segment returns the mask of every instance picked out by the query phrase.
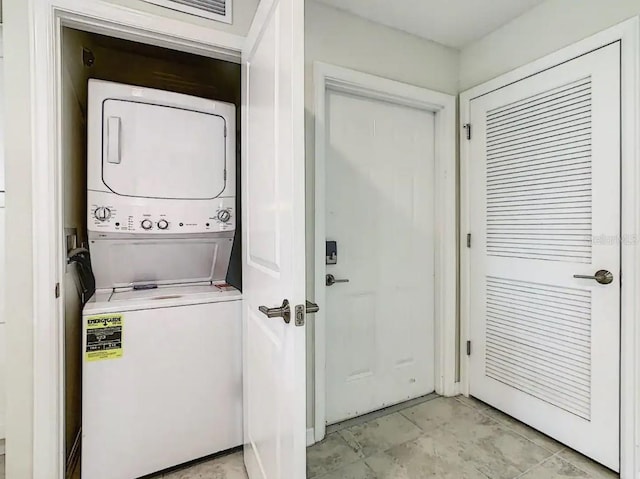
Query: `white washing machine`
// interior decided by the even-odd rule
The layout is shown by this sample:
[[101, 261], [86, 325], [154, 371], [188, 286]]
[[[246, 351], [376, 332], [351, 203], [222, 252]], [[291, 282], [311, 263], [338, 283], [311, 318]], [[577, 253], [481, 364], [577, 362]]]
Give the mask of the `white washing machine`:
[[225, 283], [235, 231], [235, 109], [233, 105], [157, 90], [93, 80], [89, 81], [88, 170], [88, 233], [92, 266], [96, 281], [96, 293], [83, 310], [83, 356], [82, 477], [86, 479], [134, 479], [242, 444], [241, 293]]
[[228, 266], [236, 223], [235, 201], [236, 191], [235, 105], [169, 92], [90, 79], [88, 91], [88, 230], [93, 267], [97, 289], [210, 281], [214, 278], [224, 279]]
[[97, 293], [85, 307], [83, 341], [85, 345], [83, 363], [82, 479], [133, 479], [240, 445], [242, 441], [242, 399], [241, 324], [241, 296], [237, 290], [223, 286], [202, 286], [163, 287], [154, 290]]

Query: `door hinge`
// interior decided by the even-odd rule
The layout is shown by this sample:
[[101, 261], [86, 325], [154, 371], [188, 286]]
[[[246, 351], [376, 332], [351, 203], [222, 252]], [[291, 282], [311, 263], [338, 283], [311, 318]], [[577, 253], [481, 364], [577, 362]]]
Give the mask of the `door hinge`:
[[466, 131], [466, 136], [467, 140], [471, 140], [471, 124], [469, 123], [465, 124], [464, 123], [463, 127]]
[[54, 293], [55, 291], [55, 298], [59, 298], [60, 296], [60, 283], [56, 283]]
[[468, 233], [467, 236], [466, 243], [468, 248], [472, 247], [471, 246], [471, 233]]
[[306, 305], [297, 305], [295, 308], [295, 325], [298, 326], [304, 326], [305, 324], [305, 317]]
[[471, 341], [467, 341], [466, 344], [466, 352], [467, 356], [470, 356], [471, 354]]

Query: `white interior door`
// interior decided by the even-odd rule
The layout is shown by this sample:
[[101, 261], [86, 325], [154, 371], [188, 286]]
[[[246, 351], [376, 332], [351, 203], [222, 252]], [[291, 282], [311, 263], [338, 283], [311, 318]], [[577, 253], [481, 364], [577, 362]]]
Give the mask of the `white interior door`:
[[4, 125], [5, 121], [4, 108], [4, 67], [2, 35], [2, 27], [0, 24], [0, 98], [0, 192], [5, 192], [5, 164], [4, 141]]
[[5, 257], [6, 253], [5, 236], [5, 176], [4, 171], [5, 167], [4, 146], [4, 73], [3, 46], [2, 29], [0, 25], [0, 439], [4, 439], [5, 435], [5, 421], [6, 371], [6, 352], [5, 301], [4, 295], [5, 291]]
[[[505, 87], [471, 101], [470, 211], [472, 240], [471, 251], [471, 340], [470, 393], [613, 469], [619, 469], [620, 252], [620, 45], [616, 43]], [[595, 275], [600, 269], [612, 272], [612, 282], [605, 284], [573, 275]]]
[[337, 264], [326, 266], [326, 273], [342, 281], [326, 287], [327, 402], [326, 421], [330, 424], [432, 392], [434, 388], [434, 154], [435, 115], [431, 112], [369, 98], [328, 90], [326, 98], [326, 239], [337, 244]]
[[6, 231], [5, 226], [5, 192], [0, 192], [0, 440], [5, 439], [5, 428], [6, 418], [5, 414], [6, 378], [6, 367], [7, 363], [6, 352], [6, 333], [5, 300], [4, 296], [5, 288], [5, 235]]
[[[301, 479], [305, 477], [306, 452], [305, 339], [304, 314], [299, 319], [295, 308], [305, 304], [305, 198], [304, 111], [304, 0], [262, 0], [249, 33], [243, 57], [243, 152], [242, 167], [243, 209], [243, 309], [244, 435], [245, 465], [251, 479]], [[259, 306], [279, 307], [285, 299], [290, 302], [291, 318], [288, 324], [281, 318], [269, 318], [259, 311]]]

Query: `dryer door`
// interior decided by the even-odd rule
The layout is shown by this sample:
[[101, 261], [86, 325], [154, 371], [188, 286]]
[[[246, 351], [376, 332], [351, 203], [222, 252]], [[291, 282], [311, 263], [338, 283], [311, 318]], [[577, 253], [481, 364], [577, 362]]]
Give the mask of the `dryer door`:
[[217, 115], [173, 107], [112, 99], [103, 102], [103, 130], [102, 175], [105, 185], [115, 193], [126, 196], [153, 198], [186, 199], [211, 199], [220, 195], [225, 189], [227, 156], [225, 134], [225, 119]]

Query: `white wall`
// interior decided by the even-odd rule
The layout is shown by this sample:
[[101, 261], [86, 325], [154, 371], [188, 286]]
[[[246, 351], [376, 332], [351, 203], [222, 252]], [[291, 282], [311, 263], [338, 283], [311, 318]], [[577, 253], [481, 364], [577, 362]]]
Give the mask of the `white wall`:
[[[309, 75], [314, 61], [320, 61], [334, 64], [423, 87], [451, 94], [457, 93], [458, 70], [458, 52], [454, 49], [421, 38], [407, 33], [370, 22], [361, 18], [314, 1], [308, 0], [306, 4], [305, 21], [305, 49], [308, 80], [313, 79]], [[307, 106], [312, 105], [312, 83], [307, 81]]]
[[465, 90], [560, 49], [636, 15], [640, 14], [640, 2], [636, 0], [549, 0], [462, 50], [460, 58], [460, 92]]
[[33, 420], [33, 293], [32, 217], [31, 213], [32, 195], [31, 98], [30, 91], [31, 75], [29, 10], [31, 2], [20, 0], [3, 0], [5, 63], [5, 103], [7, 115], [12, 120], [6, 122], [5, 146], [6, 164], [6, 201], [7, 247], [6, 271], [11, 280], [6, 283], [7, 356], [10, 360], [7, 370], [7, 419], [6, 423], [7, 443], [6, 473], [9, 478], [32, 478]]
[[[458, 51], [404, 32], [373, 23], [345, 12], [308, 0], [306, 4], [305, 21], [305, 84], [307, 183], [306, 187], [307, 217], [307, 296], [311, 301], [314, 297], [314, 220], [315, 216], [314, 201], [314, 153], [315, 147], [314, 124], [313, 62], [318, 61], [333, 64], [430, 89], [451, 94], [457, 93], [459, 62]], [[313, 314], [307, 324], [307, 425], [312, 428], [314, 421], [314, 360]]]

